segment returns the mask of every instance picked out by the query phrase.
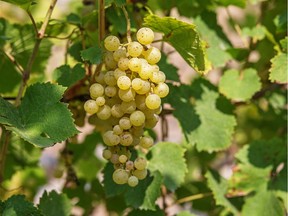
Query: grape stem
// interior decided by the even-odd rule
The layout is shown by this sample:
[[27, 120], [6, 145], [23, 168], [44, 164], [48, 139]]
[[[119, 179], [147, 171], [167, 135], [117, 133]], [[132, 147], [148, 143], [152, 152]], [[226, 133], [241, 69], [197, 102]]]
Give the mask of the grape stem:
[[0, 159], [0, 183], [2, 183], [4, 179], [4, 173], [5, 163], [6, 155], [8, 148], [11, 132], [6, 130], [4, 127], [1, 127], [2, 131], [1, 138], [1, 144]]
[[98, 14], [98, 22], [99, 34], [98, 41], [100, 47], [100, 45], [102, 40], [104, 39], [105, 35], [105, 7], [104, 0], [98, 0], [99, 11]]
[[210, 192], [206, 193], [203, 193], [189, 196], [182, 198], [173, 203], [174, 204], [179, 204], [192, 201], [195, 200], [204, 198], [212, 195], [212, 193]]
[[132, 40], [131, 37], [131, 24], [129, 16], [127, 11], [125, 7], [123, 6], [122, 5], [122, 10], [124, 14], [127, 24], [127, 40], [129, 44]]

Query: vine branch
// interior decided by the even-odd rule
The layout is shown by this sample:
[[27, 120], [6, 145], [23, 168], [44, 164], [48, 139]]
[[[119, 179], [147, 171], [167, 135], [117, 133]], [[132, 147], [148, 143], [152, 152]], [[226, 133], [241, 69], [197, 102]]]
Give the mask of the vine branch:
[[22, 74], [22, 79], [21, 84], [19, 89], [18, 94], [15, 101], [15, 106], [19, 106], [21, 102], [20, 101], [27, 83], [27, 82], [29, 79], [32, 67], [34, 63], [36, 57], [38, 53], [41, 42], [44, 37], [45, 33], [47, 27], [52, 14], [54, 8], [56, 4], [57, 0], [52, 0], [48, 10], [45, 17], [44, 21], [41, 27], [36, 36], [36, 41], [31, 55], [29, 59], [26, 67]]
[[98, 14], [98, 22], [99, 34], [98, 41], [100, 47], [100, 45], [102, 40], [104, 39], [105, 35], [105, 7], [104, 0], [98, 0], [99, 11]]
[[21, 74], [25, 73], [24, 72], [24, 70], [22, 66], [18, 63], [14, 57], [15, 56], [13, 56], [9, 53], [3, 50], [4, 55], [14, 64]]
[[121, 7], [124, 14], [125, 18], [127, 22], [127, 40], [129, 44], [132, 40], [131, 37], [131, 24], [129, 16], [127, 11], [125, 7], [123, 6]]
[[174, 204], [179, 204], [192, 201], [195, 200], [204, 198], [212, 195], [212, 193], [210, 192], [208, 193], [203, 193], [189, 196], [182, 198], [176, 201]]
[[38, 33], [38, 29], [35, 21], [34, 18], [29, 10], [26, 11], [32, 23], [35, 33], [35, 34], [37, 38]]

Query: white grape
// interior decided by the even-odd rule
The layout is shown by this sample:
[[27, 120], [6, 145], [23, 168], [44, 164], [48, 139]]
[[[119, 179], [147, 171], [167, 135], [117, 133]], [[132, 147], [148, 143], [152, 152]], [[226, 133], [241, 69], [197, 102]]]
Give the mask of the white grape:
[[137, 39], [141, 44], [146, 45], [152, 43], [154, 39], [154, 32], [149, 28], [144, 27], [140, 29], [139, 29], [136, 34]]

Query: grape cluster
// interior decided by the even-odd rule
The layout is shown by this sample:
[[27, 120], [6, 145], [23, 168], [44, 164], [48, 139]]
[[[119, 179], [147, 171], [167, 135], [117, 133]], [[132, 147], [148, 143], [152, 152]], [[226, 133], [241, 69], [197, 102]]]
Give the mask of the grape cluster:
[[140, 28], [136, 34], [137, 40], [126, 44], [120, 44], [120, 40], [115, 36], [109, 36], [104, 39], [104, 46], [107, 51], [104, 60], [105, 66], [107, 70], [100, 73], [96, 78], [96, 83], [92, 84], [90, 88], [90, 93], [91, 99], [85, 102], [84, 107], [85, 111], [90, 114], [94, 114], [96, 125], [102, 125], [102, 134], [103, 140], [107, 147], [103, 152], [103, 157], [113, 163], [115, 170], [113, 174], [113, 179], [116, 184], [127, 184], [132, 187], [136, 186], [139, 180], [144, 179], [147, 175], [147, 160], [143, 157], [137, 157], [133, 162], [131, 158], [131, 152], [133, 148], [149, 149], [153, 144], [153, 139], [149, 136], [144, 135], [144, 128], [153, 128], [157, 124], [161, 110], [161, 98], [164, 98], [169, 92], [169, 87], [165, 82], [166, 78], [165, 74], [161, 71], [157, 65], [161, 57], [161, 52], [156, 47], [150, 46], [154, 38], [154, 32], [149, 28]]

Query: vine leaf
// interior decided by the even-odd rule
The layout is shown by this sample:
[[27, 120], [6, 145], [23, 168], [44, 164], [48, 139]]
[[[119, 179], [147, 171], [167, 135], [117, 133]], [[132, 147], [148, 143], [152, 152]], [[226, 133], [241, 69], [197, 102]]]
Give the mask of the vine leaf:
[[170, 86], [171, 92], [168, 97], [168, 101], [175, 109], [173, 114], [179, 121], [186, 140], [188, 144], [196, 144], [196, 148], [200, 151], [206, 151], [210, 152], [222, 150], [230, 146], [233, 132], [236, 124], [236, 120], [233, 114], [233, 107], [229, 101], [223, 97], [222, 97], [216, 92], [216, 88], [210, 83], [203, 79], [197, 79], [189, 86], [181, 85], [180, 87]]
[[288, 69], [287, 62], [287, 53], [280, 53], [275, 56], [275, 57], [271, 59], [271, 63], [272, 63], [270, 70], [269, 78], [272, 82], [287, 83], [288, 81], [287, 73]]
[[[232, 188], [232, 193], [236, 194], [239, 192], [246, 195], [249, 194], [250, 198], [245, 201], [245, 205], [249, 206], [253, 206], [253, 203], [248, 202], [255, 202], [254, 197], [258, 197], [258, 193], [265, 197], [259, 205], [259, 209], [265, 209], [269, 204], [271, 198], [271, 202], [274, 202], [274, 196], [278, 197], [283, 200], [284, 204], [287, 203], [287, 163], [286, 159], [287, 157], [287, 152], [283, 151], [286, 147], [285, 142], [277, 138], [269, 140], [263, 140], [255, 141], [245, 146], [237, 153], [236, 157], [238, 161], [234, 172], [230, 181], [230, 188]], [[279, 203], [276, 205], [282, 206], [281, 202], [277, 199]], [[279, 215], [277, 210], [275, 214], [271, 215]], [[247, 209], [247, 214], [251, 211]]]
[[23, 195], [14, 195], [5, 201], [4, 202], [0, 201], [0, 215], [7, 215], [11, 216], [18, 215], [28, 215], [39, 216], [43, 216], [43, 215], [40, 210], [35, 207], [32, 203], [25, 200], [25, 196]]
[[228, 191], [228, 182], [218, 174], [217, 173], [208, 171], [205, 175], [206, 176], [208, 185], [212, 191], [213, 195], [217, 205], [220, 205], [224, 207], [229, 211], [235, 215], [240, 215], [238, 211], [234, 205], [232, 205], [230, 201], [225, 196]]
[[195, 216], [195, 214], [193, 214], [188, 211], [182, 211], [178, 213], [177, 216]]
[[[165, 142], [161, 142], [151, 148], [152, 157], [149, 161], [148, 169], [152, 171], [159, 171], [162, 175], [164, 179], [163, 180], [164, 185], [170, 190], [173, 191], [178, 187], [184, 182], [185, 173], [187, 172], [187, 167], [185, 162], [184, 155], [185, 150], [180, 146], [174, 143]], [[174, 161], [171, 163], [171, 159]]]
[[58, 215], [65, 216], [69, 216], [72, 208], [72, 205], [66, 194], [59, 194], [55, 191], [52, 191], [48, 193], [45, 191], [40, 200], [40, 202], [38, 206], [45, 216], [53, 216]]
[[99, 46], [95, 45], [95, 46], [89, 48], [82, 51], [81, 52], [81, 56], [84, 61], [88, 61], [92, 64], [100, 64], [101, 60], [102, 60], [103, 52], [101, 48]]
[[272, 216], [270, 215], [277, 216], [281, 216], [285, 215], [284, 210], [279, 201], [275, 195], [272, 191], [269, 192], [265, 190], [260, 190], [262, 191], [258, 191], [256, 195], [254, 196], [247, 197], [241, 213], [242, 216], [252, 216], [250, 215], [257, 216]]
[[68, 110], [67, 105], [59, 101], [64, 93], [65, 87], [48, 83], [36, 83], [36, 84], [29, 86], [26, 91], [25, 95], [20, 106], [16, 108], [11, 104], [0, 97], [0, 123], [4, 124], [8, 130], [12, 131], [22, 138], [38, 147], [47, 147], [59, 142], [63, 141], [79, 132], [77, 131], [73, 122], [70, 111]]
[[172, 45], [184, 59], [188, 64], [194, 68], [197, 72], [201, 74], [205, 74], [210, 69], [206, 60], [205, 59], [205, 51], [204, 42], [200, 38], [198, 33], [197, 33], [195, 25], [190, 24], [176, 19], [171, 17], [166, 17], [162, 18], [158, 16], [154, 15], [149, 15], [144, 18], [145, 23], [144, 25], [151, 28], [155, 31], [164, 33], [164, 37], [163, 39]]
[[224, 67], [228, 60], [232, 59], [232, 56], [228, 53], [228, 49], [231, 49], [231, 44], [228, 39], [226, 35], [222, 33], [222, 28], [218, 25], [217, 21], [217, 17], [216, 13], [209, 11], [205, 11], [205, 13], [203, 13], [195, 18], [194, 22], [202, 38], [206, 41], [208, 45], [207, 52], [207, 57], [208, 59], [211, 63], [213, 67]]
[[236, 101], [245, 101], [250, 99], [255, 93], [261, 89], [261, 85], [260, 78], [257, 73], [257, 71], [251, 68], [244, 70], [240, 72], [234, 69], [229, 70], [225, 72], [221, 79], [219, 83], [219, 91], [227, 97], [227, 98], [232, 99]]
[[72, 68], [71, 69], [69, 65], [63, 65], [59, 67], [55, 70], [53, 75], [55, 80], [57, 81], [57, 83], [66, 87], [69, 87], [74, 84], [85, 76], [85, 69], [80, 65], [82, 64], [77, 64]]

